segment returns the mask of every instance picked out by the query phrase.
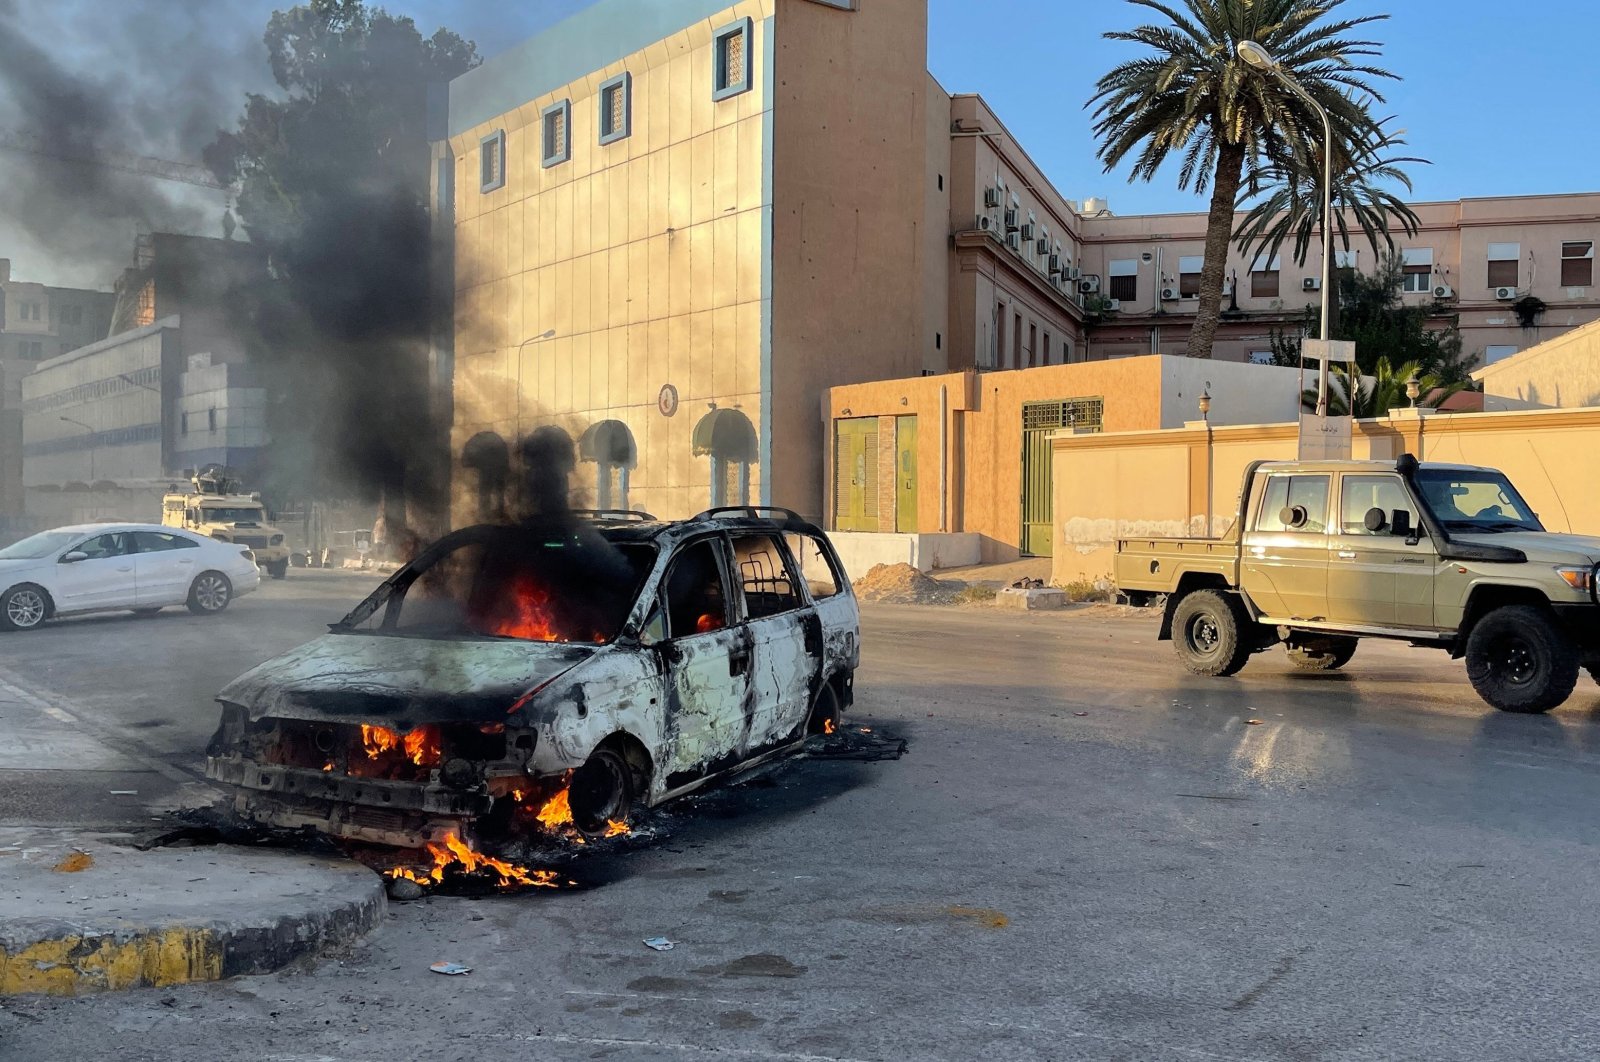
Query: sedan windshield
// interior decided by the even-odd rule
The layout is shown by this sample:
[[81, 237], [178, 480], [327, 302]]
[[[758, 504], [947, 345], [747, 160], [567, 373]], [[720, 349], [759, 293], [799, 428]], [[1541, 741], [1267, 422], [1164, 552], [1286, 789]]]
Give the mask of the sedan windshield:
[[0, 560], [8, 560], [41, 559], [68, 545], [82, 533], [66, 531], [45, 531], [21, 540], [4, 549], [0, 549]]
[[636, 543], [613, 544], [593, 534], [545, 534], [507, 528], [466, 535], [453, 546], [447, 541], [429, 550], [361, 605], [337, 629], [426, 638], [504, 638], [543, 642], [608, 643], [618, 634], [657, 555], [654, 546]]
[[1525, 530], [1543, 531], [1542, 524], [1502, 473], [1488, 471], [1436, 469], [1421, 469], [1416, 476], [1416, 483], [1425, 501], [1436, 518], [1446, 531], [1497, 532]]

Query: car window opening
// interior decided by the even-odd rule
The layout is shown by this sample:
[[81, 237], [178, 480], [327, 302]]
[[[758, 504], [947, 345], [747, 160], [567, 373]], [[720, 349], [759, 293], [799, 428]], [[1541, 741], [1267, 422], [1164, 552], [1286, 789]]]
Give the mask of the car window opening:
[[668, 638], [675, 638], [718, 631], [728, 625], [727, 595], [714, 541], [706, 540], [685, 548], [674, 562], [663, 589], [666, 608]]

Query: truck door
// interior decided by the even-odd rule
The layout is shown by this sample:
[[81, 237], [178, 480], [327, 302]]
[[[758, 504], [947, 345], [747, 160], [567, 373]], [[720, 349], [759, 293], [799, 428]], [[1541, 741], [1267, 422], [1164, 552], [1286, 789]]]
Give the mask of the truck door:
[[[1341, 479], [1339, 528], [1329, 565], [1328, 600], [1331, 619], [1340, 623], [1425, 629], [1433, 627], [1433, 584], [1439, 557], [1432, 543], [1424, 536], [1414, 545], [1407, 545], [1407, 537], [1393, 534], [1394, 513], [1405, 512], [1412, 527], [1417, 525], [1417, 507], [1398, 474], [1343, 475]], [[1385, 525], [1375, 531], [1366, 527], [1366, 513], [1375, 508], [1385, 512]]]
[[1318, 621], [1326, 619], [1331, 473], [1264, 473], [1265, 481], [1253, 495], [1259, 499], [1250, 528], [1243, 540], [1242, 582], [1245, 592], [1268, 619]]

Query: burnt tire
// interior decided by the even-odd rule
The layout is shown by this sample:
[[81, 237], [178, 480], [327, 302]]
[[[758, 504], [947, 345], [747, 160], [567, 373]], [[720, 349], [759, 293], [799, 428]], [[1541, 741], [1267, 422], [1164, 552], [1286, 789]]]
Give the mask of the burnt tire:
[[582, 833], [603, 836], [610, 821], [625, 822], [631, 812], [635, 795], [634, 772], [620, 750], [607, 746], [596, 749], [581, 767], [574, 771], [569, 788], [569, 802], [574, 824]]
[[1288, 650], [1289, 661], [1296, 669], [1308, 671], [1325, 671], [1336, 670], [1342, 667], [1352, 659], [1356, 651], [1358, 640], [1353, 638], [1329, 639], [1318, 648], [1293, 647]]
[[1547, 611], [1533, 606], [1513, 605], [1495, 609], [1475, 624], [1468, 638], [1465, 655], [1468, 676], [1476, 692], [1486, 702], [1499, 710], [1516, 713], [1541, 713], [1560, 705], [1571, 695], [1579, 674], [1581, 656], [1574, 642]]
[[43, 588], [33, 584], [24, 583], [10, 588], [0, 595], [0, 631], [21, 631], [37, 629], [48, 619], [51, 609], [49, 595]]
[[805, 732], [807, 736], [836, 733], [840, 725], [842, 713], [838, 695], [831, 682], [825, 682], [815, 697], [807, 720]]
[[187, 600], [187, 608], [193, 613], [200, 615], [210, 615], [222, 612], [231, 601], [232, 593], [231, 582], [222, 573], [214, 571], [206, 571], [197, 576], [191, 586]]
[[1173, 613], [1172, 638], [1178, 657], [1186, 669], [1196, 675], [1220, 677], [1233, 675], [1243, 668], [1252, 651], [1244, 633], [1250, 621], [1235, 596], [1217, 590], [1199, 590], [1186, 595], [1178, 604]]

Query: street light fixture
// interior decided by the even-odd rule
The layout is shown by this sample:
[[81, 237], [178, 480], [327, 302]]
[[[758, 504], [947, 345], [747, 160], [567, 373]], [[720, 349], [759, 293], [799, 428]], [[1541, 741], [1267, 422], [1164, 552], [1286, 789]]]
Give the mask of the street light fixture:
[[526, 339], [519, 344], [516, 351], [517, 367], [516, 379], [517, 383], [517, 390], [515, 411], [516, 415], [515, 432], [520, 434], [522, 426], [521, 421], [521, 406], [523, 386], [522, 361], [522, 352], [529, 345], [556, 337], [556, 330], [552, 328], [544, 332]]
[[[1321, 339], [1330, 342], [1330, 301], [1332, 293], [1331, 254], [1332, 159], [1333, 139], [1330, 116], [1321, 103], [1283, 69], [1281, 65], [1269, 51], [1255, 41], [1240, 41], [1236, 52], [1246, 64], [1277, 79], [1314, 109], [1322, 120], [1324, 131], [1322, 236]], [[1326, 417], [1328, 405], [1329, 359], [1324, 355], [1319, 366], [1317, 417]]]
[[90, 474], [89, 479], [91, 487], [96, 480], [95, 467], [95, 447], [94, 438], [97, 430], [92, 426], [80, 421], [64, 416], [59, 416], [59, 420], [82, 428], [88, 433], [90, 442], [89, 449], [89, 466]]

